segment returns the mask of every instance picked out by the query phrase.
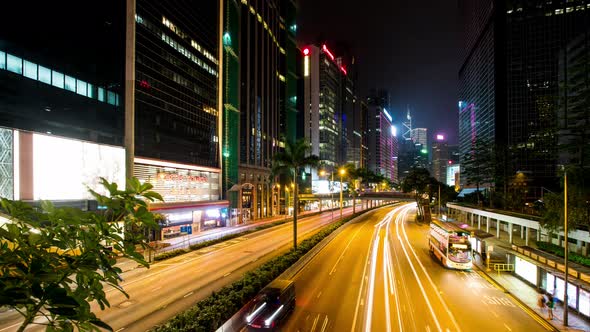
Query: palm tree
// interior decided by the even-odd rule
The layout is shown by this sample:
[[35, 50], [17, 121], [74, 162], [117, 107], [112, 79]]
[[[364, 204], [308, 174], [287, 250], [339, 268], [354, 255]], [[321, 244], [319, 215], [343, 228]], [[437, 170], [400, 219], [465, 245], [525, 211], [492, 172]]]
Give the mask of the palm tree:
[[294, 180], [294, 206], [293, 225], [294, 249], [297, 249], [297, 227], [298, 201], [298, 190], [299, 192], [297, 177], [302, 169], [306, 167], [316, 167], [319, 162], [319, 157], [314, 155], [310, 155], [311, 146], [305, 139], [301, 139], [294, 142], [286, 140], [284, 150], [274, 155], [272, 170], [273, 174], [289, 174]]

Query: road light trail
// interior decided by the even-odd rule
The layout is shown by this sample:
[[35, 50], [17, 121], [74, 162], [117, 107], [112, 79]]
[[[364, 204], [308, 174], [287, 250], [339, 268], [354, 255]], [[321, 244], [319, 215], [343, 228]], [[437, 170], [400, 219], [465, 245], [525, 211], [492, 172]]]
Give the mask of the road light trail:
[[[403, 222], [406, 216], [409, 211], [414, 206], [410, 206], [410, 208], [404, 210], [402, 214], [401, 225], [402, 223], [402, 232], [404, 236], [406, 242], [415, 259], [418, 263], [422, 270], [424, 274], [427, 278], [444, 308], [448, 314], [456, 329], [456, 331], [460, 332], [461, 331], [457, 322], [454, 316], [450, 310], [441, 296], [437, 286], [433, 282], [428, 272], [421, 262], [414, 250], [408, 238], [405, 227], [403, 227]], [[397, 219], [396, 222], [397, 225]]]

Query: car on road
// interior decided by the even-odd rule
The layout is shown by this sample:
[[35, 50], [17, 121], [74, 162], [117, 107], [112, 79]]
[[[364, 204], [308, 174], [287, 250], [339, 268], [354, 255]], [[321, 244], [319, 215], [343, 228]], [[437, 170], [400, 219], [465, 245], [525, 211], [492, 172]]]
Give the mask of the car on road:
[[251, 307], [246, 316], [246, 322], [248, 331], [279, 331], [282, 324], [286, 319], [290, 313], [295, 307], [296, 299], [294, 282], [290, 280], [280, 279], [276, 279], [263, 289], [254, 299]]

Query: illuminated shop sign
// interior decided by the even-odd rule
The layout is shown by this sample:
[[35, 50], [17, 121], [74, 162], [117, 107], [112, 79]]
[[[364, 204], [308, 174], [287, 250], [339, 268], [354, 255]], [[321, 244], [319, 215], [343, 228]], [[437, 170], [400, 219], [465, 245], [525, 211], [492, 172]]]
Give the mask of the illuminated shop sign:
[[206, 176], [202, 176], [186, 175], [174, 173], [159, 172], [156, 177], [160, 180], [171, 181], [187, 181], [191, 182], [204, 183], [208, 182], [208, 178]]

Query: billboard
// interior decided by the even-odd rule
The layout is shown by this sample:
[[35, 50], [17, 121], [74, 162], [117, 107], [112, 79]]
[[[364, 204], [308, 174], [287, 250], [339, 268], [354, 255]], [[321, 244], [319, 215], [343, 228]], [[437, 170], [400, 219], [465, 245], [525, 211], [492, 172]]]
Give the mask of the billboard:
[[86, 186], [104, 195], [105, 191], [99, 183], [101, 176], [112, 182], [116, 182], [120, 188], [124, 188], [125, 180], [125, 153], [122, 147], [109, 146], [46, 135], [33, 134], [33, 191], [35, 200], [56, 200], [93, 199]]

